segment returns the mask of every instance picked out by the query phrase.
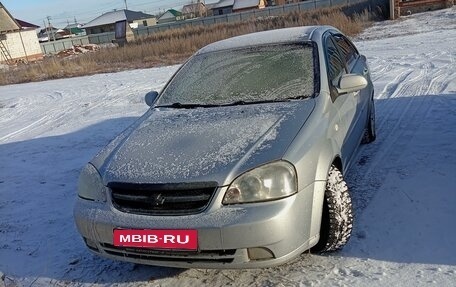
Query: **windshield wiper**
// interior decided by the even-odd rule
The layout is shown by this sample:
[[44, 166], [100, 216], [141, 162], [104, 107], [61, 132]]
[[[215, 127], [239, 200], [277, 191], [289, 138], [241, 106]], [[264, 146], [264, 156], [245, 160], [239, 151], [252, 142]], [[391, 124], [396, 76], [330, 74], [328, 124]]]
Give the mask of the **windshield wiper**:
[[267, 103], [286, 102], [290, 101], [290, 99], [275, 99], [273, 100], [268, 100], [250, 101], [237, 101], [230, 103], [224, 104], [219, 105], [221, 106], [228, 106], [245, 105], [260, 104]]
[[308, 95], [302, 95], [304, 96], [299, 96], [290, 98], [280, 99], [267, 100], [249, 101], [245, 101], [241, 100], [232, 102], [231, 103], [221, 104], [199, 104], [189, 103], [184, 104], [177, 102], [172, 104], [155, 106], [155, 108], [162, 108], [191, 109], [201, 107], [205, 108], [216, 107], [232, 106], [245, 105], [260, 104], [267, 103], [288, 102], [292, 100], [304, 99], [307, 98], [312, 97]]
[[207, 108], [208, 107], [216, 107], [220, 105], [210, 104], [194, 104], [188, 103], [190, 104], [184, 104], [177, 102], [176, 103], [165, 105], [159, 105], [154, 107], [157, 108], [172, 108], [181, 109], [179, 108], [186, 109], [191, 109], [201, 107]]
[[301, 95], [299, 96], [287, 98], [290, 100], [295, 100], [304, 99], [312, 97], [312, 95]]
[[294, 100], [297, 100], [304, 99], [312, 97], [311, 95], [302, 95], [300, 96], [293, 97], [282, 99], [265, 100], [253, 101], [241, 101], [243, 100], [232, 102], [233, 103], [222, 104], [219, 106], [227, 106], [246, 105], [259, 104], [268, 103], [287, 102]]

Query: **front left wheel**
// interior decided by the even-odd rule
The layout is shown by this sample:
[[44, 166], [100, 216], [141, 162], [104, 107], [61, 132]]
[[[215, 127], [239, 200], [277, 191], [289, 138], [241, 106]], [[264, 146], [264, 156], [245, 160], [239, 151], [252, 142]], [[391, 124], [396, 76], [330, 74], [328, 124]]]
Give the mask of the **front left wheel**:
[[320, 253], [339, 250], [347, 243], [351, 235], [353, 224], [353, 216], [352, 203], [348, 188], [339, 169], [333, 165], [330, 169], [328, 176], [325, 193], [319, 243], [310, 249], [311, 251], [322, 252]]

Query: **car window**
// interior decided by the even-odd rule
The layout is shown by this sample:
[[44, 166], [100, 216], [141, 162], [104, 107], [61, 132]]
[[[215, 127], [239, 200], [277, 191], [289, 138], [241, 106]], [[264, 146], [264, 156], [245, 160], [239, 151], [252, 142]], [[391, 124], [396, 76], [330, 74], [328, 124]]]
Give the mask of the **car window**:
[[338, 48], [341, 53], [344, 60], [347, 65], [347, 67], [351, 67], [359, 56], [358, 52], [354, 46], [347, 38], [342, 35], [338, 34], [336, 34], [333, 38]]
[[226, 50], [199, 54], [191, 58], [179, 71], [164, 90], [156, 105], [169, 105], [174, 103], [189, 104], [227, 104], [240, 101], [249, 102], [283, 100], [291, 98], [314, 96], [315, 68], [313, 52], [314, 46], [307, 44], [282, 44], [278, 45], [257, 46], [232, 50]]
[[328, 73], [328, 77], [330, 93], [331, 98], [333, 101], [338, 97], [337, 87], [340, 79], [343, 74], [346, 73], [346, 67], [345, 62], [340, 52], [337, 48], [334, 41], [333, 42], [333, 37], [329, 35], [326, 37], [325, 44], [325, 50], [326, 58]]
[[341, 76], [345, 71], [345, 64], [340, 55], [333, 41], [331, 36], [327, 37], [325, 42], [326, 56], [328, 72], [328, 79], [331, 86], [336, 86]]

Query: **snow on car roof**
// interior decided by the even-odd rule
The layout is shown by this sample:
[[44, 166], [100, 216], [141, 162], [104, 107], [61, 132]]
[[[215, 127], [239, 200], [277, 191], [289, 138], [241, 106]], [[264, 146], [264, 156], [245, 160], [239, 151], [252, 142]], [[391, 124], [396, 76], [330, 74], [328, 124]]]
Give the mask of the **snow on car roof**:
[[298, 27], [279, 29], [260, 32], [252, 33], [231, 38], [219, 41], [211, 44], [198, 51], [198, 54], [228, 49], [246, 47], [259, 45], [280, 43], [289, 42], [308, 41], [310, 38], [312, 33], [319, 28], [333, 28], [329, 26], [304, 26], [302, 27]]

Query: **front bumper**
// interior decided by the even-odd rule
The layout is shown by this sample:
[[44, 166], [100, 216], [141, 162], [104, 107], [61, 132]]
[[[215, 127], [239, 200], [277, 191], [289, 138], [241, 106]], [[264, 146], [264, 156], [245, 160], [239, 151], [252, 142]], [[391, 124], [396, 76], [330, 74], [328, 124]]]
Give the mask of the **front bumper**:
[[[187, 268], [255, 268], [279, 265], [297, 256], [314, 244], [318, 238], [310, 238], [310, 233], [312, 221], [312, 206], [315, 184], [311, 184], [296, 194], [287, 198], [269, 202], [226, 206], [220, 205], [221, 201], [216, 199], [207, 210], [199, 214], [180, 216], [155, 216], [126, 213], [119, 211], [112, 206], [109, 199], [104, 203], [90, 201], [78, 198], [74, 211], [76, 225], [90, 250], [99, 255], [109, 258], [143, 264]], [[198, 229], [198, 252], [155, 250], [140, 248], [124, 248], [113, 246], [113, 232], [114, 228], [139, 229]], [[257, 258], [258, 250], [263, 254], [264, 249], [269, 256]], [[219, 195], [225, 194], [225, 188], [218, 190]]]

